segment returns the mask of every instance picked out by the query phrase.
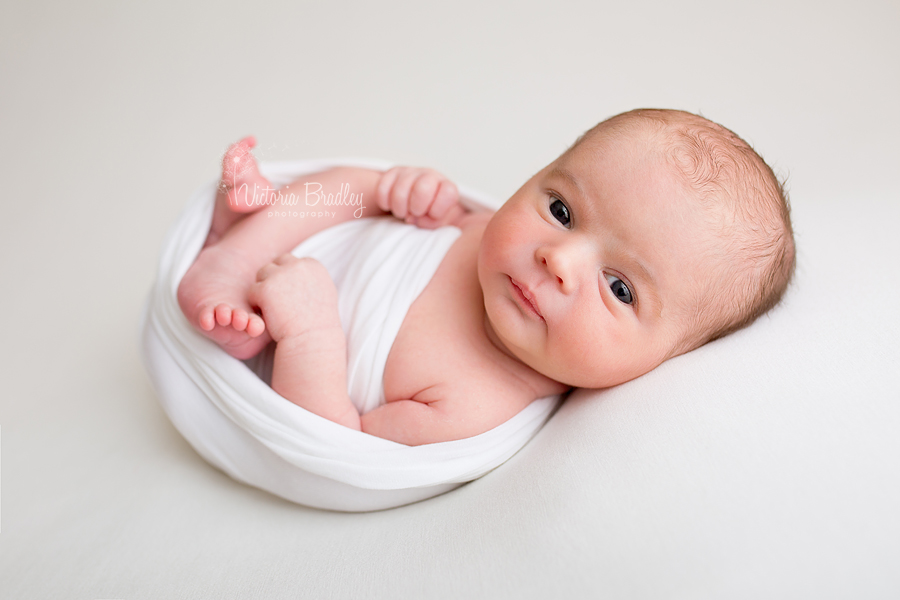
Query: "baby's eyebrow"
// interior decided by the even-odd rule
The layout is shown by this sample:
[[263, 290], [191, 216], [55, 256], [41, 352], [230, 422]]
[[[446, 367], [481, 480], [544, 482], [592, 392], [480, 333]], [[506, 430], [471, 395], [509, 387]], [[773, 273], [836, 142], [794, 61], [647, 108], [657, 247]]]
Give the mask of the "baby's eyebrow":
[[656, 284], [655, 280], [650, 272], [640, 260], [633, 256], [628, 256], [627, 260], [631, 268], [637, 272], [641, 279], [655, 288]]
[[584, 197], [584, 191], [575, 175], [563, 167], [556, 166], [549, 173], [550, 177], [554, 177], [564, 179], [571, 185]]

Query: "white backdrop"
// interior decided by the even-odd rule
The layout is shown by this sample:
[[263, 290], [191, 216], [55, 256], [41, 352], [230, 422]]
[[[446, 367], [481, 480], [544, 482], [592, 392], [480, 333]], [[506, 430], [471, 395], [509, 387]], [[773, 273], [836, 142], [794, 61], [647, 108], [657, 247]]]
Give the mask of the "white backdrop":
[[[0, 6], [0, 171], [4, 188], [0, 236], [2, 295], [2, 532], [0, 536], [0, 596], [105, 598], [326, 597], [670, 597], [897, 597], [900, 524], [891, 509], [900, 498], [894, 429], [898, 410], [860, 401], [876, 397], [897, 400], [898, 258], [900, 126], [900, 4], [892, 0], [712, 2], [269, 2], [12, 2]], [[574, 398], [535, 443], [500, 471], [444, 497], [383, 514], [343, 515], [300, 508], [233, 482], [201, 461], [164, 418], [138, 359], [136, 332], [141, 303], [153, 279], [161, 238], [194, 189], [215, 176], [226, 144], [252, 132], [262, 159], [365, 156], [439, 168], [454, 179], [504, 198], [599, 119], [640, 105], [697, 111], [743, 135], [788, 180], [800, 250], [798, 283], [785, 306], [828, 306], [761, 322], [818, 348], [822, 384], [784, 416], [746, 390], [767, 383], [764, 369], [803, 359], [798, 350], [774, 349], [767, 360], [735, 366], [729, 345], [704, 348], [703, 362], [669, 366], [591, 405], [589, 396]], [[729, 477], [726, 463], [711, 461], [707, 473], [684, 467], [692, 457], [667, 453], [668, 443], [689, 434], [702, 434], [691, 450], [712, 455], [727, 440], [747, 443], [746, 468], [727, 493], [690, 504], [697, 487]], [[735, 418], [749, 429], [720, 429], [689, 401], [695, 378], [718, 368], [711, 391], [729, 395]], [[662, 382], [680, 400], [681, 426], [669, 428], [659, 398], [624, 400]], [[777, 473], [754, 472], [753, 459], [784, 448], [794, 449]], [[622, 511], [654, 497], [659, 482], [686, 493], [657, 504], [657, 512]], [[815, 546], [809, 557], [793, 560], [806, 539]], [[766, 530], [746, 544], [722, 539]], [[593, 453], [573, 452], [566, 439], [589, 445]], [[740, 515], [722, 509], [740, 497]], [[598, 422], [614, 424], [604, 431], [583, 429]], [[532, 487], [544, 475], [555, 484]]]

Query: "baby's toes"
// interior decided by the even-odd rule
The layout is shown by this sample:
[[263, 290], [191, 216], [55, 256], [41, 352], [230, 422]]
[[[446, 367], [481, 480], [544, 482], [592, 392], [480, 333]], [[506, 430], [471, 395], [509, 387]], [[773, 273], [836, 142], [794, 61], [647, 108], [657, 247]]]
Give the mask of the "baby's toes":
[[232, 312], [232, 319], [231, 324], [233, 328], [237, 331], [244, 331], [247, 327], [249, 320], [249, 315], [245, 310], [241, 309], [234, 309]]
[[246, 333], [252, 338], [258, 337], [260, 335], [265, 331], [265, 324], [262, 318], [256, 314], [252, 314], [248, 316], [248, 322], [246, 326]]
[[212, 331], [216, 324], [215, 307], [205, 307], [200, 310], [198, 317], [198, 321], [200, 328], [204, 331]]
[[231, 325], [232, 319], [232, 308], [228, 305], [223, 303], [216, 306], [215, 311], [215, 319], [218, 324], [222, 326], [227, 326]]

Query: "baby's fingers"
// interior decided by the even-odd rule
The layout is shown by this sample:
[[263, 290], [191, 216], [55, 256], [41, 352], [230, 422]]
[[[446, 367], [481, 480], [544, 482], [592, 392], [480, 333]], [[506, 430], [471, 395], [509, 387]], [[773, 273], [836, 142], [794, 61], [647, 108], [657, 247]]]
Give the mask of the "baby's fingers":
[[404, 219], [408, 214], [408, 209], [411, 192], [414, 185], [420, 174], [416, 171], [407, 169], [400, 172], [390, 192], [390, 210], [394, 216], [400, 219]]
[[398, 218], [413, 222], [422, 227], [436, 227], [440, 221], [445, 221], [452, 208], [458, 204], [459, 196], [456, 186], [439, 173], [429, 169], [402, 167], [394, 167], [383, 174], [376, 188], [376, 203], [381, 210], [388, 211]]
[[416, 218], [415, 223], [416, 226], [423, 229], [435, 229], [453, 223], [467, 212], [465, 208], [460, 204], [455, 204], [448, 209], [442, 218], [438, 219], [434, 219], [430, 215], [426, 215]]
[[261, 282], [272, 276], [279, 267], [273, 262], [265, 265], [257, 271], [256, 278], [256, 282]]
[[414, 217], [420, 217], [428, 214], [436, 198], [441, 183], [441, 179], [436, 173], [426, 172], [420, 175], [416, 180], [411, 190], [408, 208], [408, 213]]
[[397, 217], [403, 219], [407, 214], [407, 209], [410, 191], [418, 175], [418, 171], [407, 167], [394, 167], [383, 174], [376, 189], [376, 203], [381, 210], [392, 213]]
[[455, 184], [448, 180], [444, 180], [440, 182], [434, 200], [427, 212], [428, 217], [436, 221], [440, 221], [446, 217], [451, 208], [459, 205], [459, 195], [458, 190]]
[[376, 190], [376, 203], [379, 208], [387, 213], [391, 211], [390, 203], [391, 191], [400, 173], [400, 168], [392, 168], [384, 173], [379, 181]]
[[286, 266], [297, 263], [301, 260], [290, 253], [285, 253], [276, 258], [272, 263], [279, 266]]
[[259, 269], [256, 275], [256, 281], [261, 282], [269, 278], [278, 272], [283, 267], [289, 267], [302, 261], [290, 253], [286, 253], [275, 258], [272, 262], [265, 265]]

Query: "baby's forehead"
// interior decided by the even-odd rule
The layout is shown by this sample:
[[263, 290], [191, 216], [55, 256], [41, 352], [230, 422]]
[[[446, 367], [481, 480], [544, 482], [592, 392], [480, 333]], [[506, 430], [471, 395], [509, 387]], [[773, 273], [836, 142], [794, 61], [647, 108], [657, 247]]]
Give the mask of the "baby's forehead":
[[595, 204], [604, 205], [626, 204], [659, 210], [657, 199], [665, 205], [672, 205], [693, 202], [692, 191], [669, 156], [669, 144], [652, 130], [629, 130], [613, 135], [597, 133], [582, 140], [548, 166], [549, 177], [565, 180]]
[[[638, 185], [645, 182], [639, 178], [628, 178], [629, 173], [676, 175], [667, 182], [673, 187], [683, 188], [684, 182], [672, 157], [674, 143], [670, 134], [656, 128], [645, 127], [609, 130], [593, 130], [555, 160], [550, 166], [556, 172], [567, 176], [569, 172], [576, 171], [577, 178], [598, 188], [611, 183], [628, 183]], [[655, 183], [661, 183], [663, 179], [657, 179]]]

